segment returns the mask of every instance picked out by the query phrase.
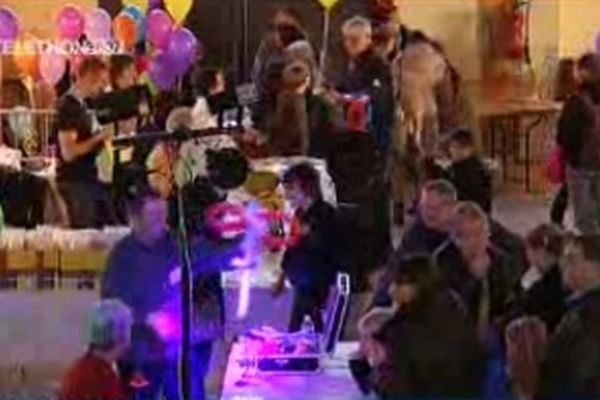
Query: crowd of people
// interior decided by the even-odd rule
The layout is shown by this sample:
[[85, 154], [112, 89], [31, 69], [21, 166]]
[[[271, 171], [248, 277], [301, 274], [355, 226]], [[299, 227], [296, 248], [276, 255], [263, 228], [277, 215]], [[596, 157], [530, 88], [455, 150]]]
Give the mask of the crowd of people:
[[[286, 199], [294, 210], [296, 239], [287, 247], [273, 292], [278, 296], [289, 281], [295, 294], [288, 329], [298, 331], [309, 316], [318, 332], [323, 330], [322, 312], [337, 270], [350, 271], [359, 290], [371, 283], [374, 296], [359, 324], [361, 349], [349, 365], [362, 391], [382, 399], [449, 398], [590, 399], [600, 397], [600, 122], [600, 55], [590, 54], [561, 64], [561, 88], [556, 97], [565, 103], [557, 130], [563, 181], [549, 219], [522, 238], [508, 230], [494, 215], [492, 175], [463, 116], [461, 79], [440, 43], [387, 19], [353, 16], [341, 28], [346, 60], [344, 68], [331, 74], [321, 70], [300, 14], [291, 8], [277, 8], [255, 58], [252, 75], [259, 99], [250, 109], [253, 129], [246, 129], [244, 140], [269, 155], [318, 157], [327, 160], [341, 203], [337, 208], [323, 199], [317, 171], [307, 162], [291, 167], [281, 179]], [[119, 54], [108, 63], [96, 57], [85, 58], [78, 67], [72, 87], [56, 101], [56, 141], [60, 162], [56, 179], [74, 229], [129, 222], [133, 231], [111, 251], [102, 285], [102, 300], [92, 312], [89, 350], [66, 374], [60, 394], [61, 400], [102, 400], [178, 398], [177, 350], [161, 328], [160, 314], [178, 283], [178, 254], [174, 232], [179, 218], [173, 189], [178, 169], [171, 162], [174, 151], [184, 151], [168, 145], [140, 146], [120, 151], [119, 161], [138, 167], [135, 182], [123, 178], [125, 167], [111, 162], [110, 140], [150, 129], [206, 128], [221, 124], [224, 110], [241, 107], [231, 100], [229, 83], [222, 69], [196, 71], [187, 82], [197, 90], [191, 100], [158, 93], [148, 113], [102, 128], [85, 101], [106, 89], [125, 90], [138, 84], [134, 57]], [[202, 379], [207, 373], [213, 341], [223, 336], [224, 304], [219, 272], [234, 268], [241, 238], [222, 238], [203, 217], [207, 207], [225, 200], [227, 191], [243, 184], [249, 168], [242, 151], [231, 149], [200, 155], [202, 169], [182, 191], [193, 199], [197, 212], [189, 230], [192, 253], [194, 305], [200, 316], [192, 347], [193, 399], [204, 399]], [[569, 233], [562, 228], [567, 198], [572, 201], [578, 235]], [[393, 249], [390, 226], [402, 225], [401, 243]], [[125, 191], [114, 189], [125, 180]], [[343, 208], [351, 202], [356, 212]]]

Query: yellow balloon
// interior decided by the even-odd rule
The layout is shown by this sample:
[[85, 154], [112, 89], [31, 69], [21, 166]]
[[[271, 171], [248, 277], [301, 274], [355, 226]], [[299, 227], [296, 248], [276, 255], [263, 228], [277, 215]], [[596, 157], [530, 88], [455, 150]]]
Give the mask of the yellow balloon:
[[129, 6], [136, 6], [140, 8], [145, 14], [148, 9], [149, 4], [149, 0], [123, 0], [123, 5], [124, 7]]
[[320, 4], [324, 7], [326, 11], [330, 11], [339, 1], [340, 0], [318, 0]]
[[167, 10], [173, 19], [177, 24], [181, 24], [186, 18], [193, 4], [193, 0], [165, 0], [165, 6]]

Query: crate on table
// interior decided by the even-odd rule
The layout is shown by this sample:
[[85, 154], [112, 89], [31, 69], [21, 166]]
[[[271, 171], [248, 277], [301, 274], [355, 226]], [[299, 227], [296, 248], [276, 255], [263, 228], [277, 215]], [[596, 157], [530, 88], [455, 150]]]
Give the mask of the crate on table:
[[59, 273], [61, 282], [61, 286], [70, 286], [70, 284], [75, 283], [77, 289], [88, 288], [92, 288], [96, 286], [98, 279], [104, 270], [108, 256], [109, 249], [82, 249], [80, 250], [62, 250], [60, 254], [60, 266]]

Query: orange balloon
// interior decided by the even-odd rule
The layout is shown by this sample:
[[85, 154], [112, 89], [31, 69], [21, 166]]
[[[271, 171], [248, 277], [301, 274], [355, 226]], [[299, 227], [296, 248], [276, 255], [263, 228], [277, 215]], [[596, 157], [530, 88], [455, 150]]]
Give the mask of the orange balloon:
[[15, 51], [13, 55], [13, 59], [16, 65], [23, 75], [38, 79], [39, 75], [39, 54], [34, 53], [35, 47], [33, 49], [30, 45], [36, 38], [30, 35], [25, 35], [18, 40], [15, 44]]
[[125, 14], [120, 14], [114, 19], [113, 26], [114, 36], [119, 43], [127, 49], [131, 49], [134, 45], [136, 41], [138, 29], [137, 24], [135, 20], [129, 16]]

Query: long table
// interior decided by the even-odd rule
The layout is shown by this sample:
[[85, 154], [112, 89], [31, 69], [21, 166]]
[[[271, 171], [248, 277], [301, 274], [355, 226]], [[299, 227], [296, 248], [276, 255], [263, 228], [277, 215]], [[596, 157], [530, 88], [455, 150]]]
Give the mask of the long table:
[[[537, 162], [533, 154], [534, 149], [545, 159], [544, 144], [553, 135], [555, 119], [562, 109], [562, 104], [554, 101], [526, 98], [516, 98], [497, 101], [483, 102], [478, 111], [478, 118], [483, 124], [488, 154], [491, 158], [500, 157], [505, 182], [509, 180], [508, 168], [509, 164], [509, 156], [513, 156], [513, 163], [524, 165], [524, 177], [522, 181], [526, 192], [531, 192], [531, 179], [533, 163]], [[534, 144], [534, 134], [541, 126], [547, 129], [539, 139]]]
[[300, 374], [262, 375], [245, 376], [244, 370], [237, 361], [241, 358], [242, 347], [237, 343], [233, 345], [229, 356], [221, 400], [361, 400], [363, 396], [352, 377], [348, 364], [351, 354], [358, 349], [358, 343], [354, 342], [339, 343], [333, 356], [324, 358], [322, 370], [318, 373], [308, 374]]

